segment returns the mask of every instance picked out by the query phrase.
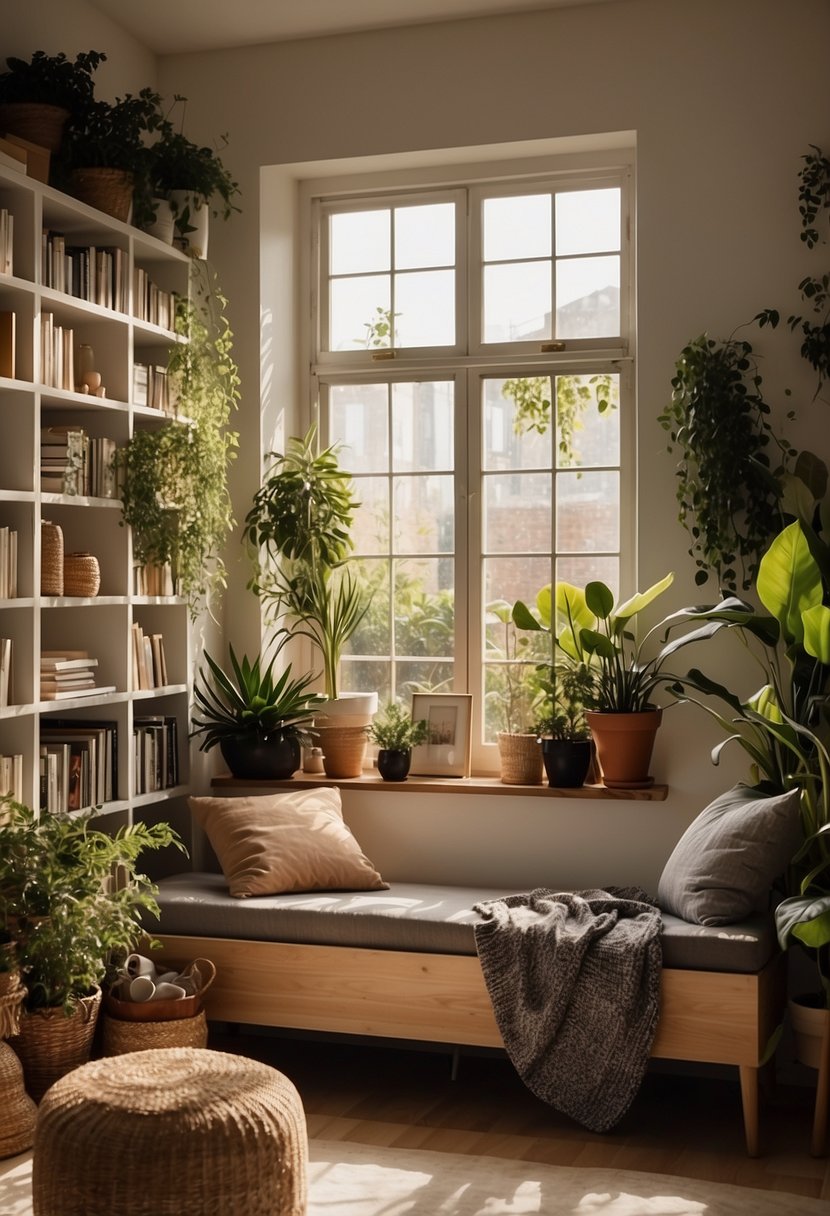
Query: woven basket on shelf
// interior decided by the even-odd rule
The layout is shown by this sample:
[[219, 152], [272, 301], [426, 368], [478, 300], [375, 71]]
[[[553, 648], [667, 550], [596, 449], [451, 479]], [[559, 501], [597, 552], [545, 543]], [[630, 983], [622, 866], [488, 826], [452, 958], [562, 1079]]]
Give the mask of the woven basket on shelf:
[[502, 732], [497, 737], [500, 760], [501, 779], [502, 783], [512, 785], [535, 785], [542, 783], [543, 771], [543, 758], [536, 734], [518, 734]]
[[21, 1019], [20, 1033], [9, 1041], [22, 1062], [28, 1094], [37, 1102], [56, 1080], [89, 1060], [102, 994], [99, 989], [94, 995], [78, 999], [76, 1012], [67, 1017], [62, 1008], [42, 1009], [24, 1013]]
[[131, 214], [134, 186], [134, 174], [127, 170], [102, 167], [88, 167], [73, 170], [71, 176], [72, 193], [80, 200], [123, 222], [128, 222]]
[[179, 1047], [206, 1048], [208, 1039], [208, 1031], [204, 1009], [194, 1016], [154, 1021], [123, 1021], [105, 1012], [103, 1016], [102, 1056], [112, 1056], [161, 1048]]
[[0, 1115], [0, 1160], [23, 1152], [33, 1146], [37, 1108], [25, 1090], [22, 1067], [16, 1054], [8, 1044], [0, 1042]]
[[74, 552], [65, 555], [63, 566], [63, 594], [67, 596], [88, 597], [97, 596], [101, 583], [99, 563], [95, 556], [86, 552]]
[[8, 102], [0, 105], [0, 129], [55, 152], [60, 149], [64, 129], [69, 116], [69, 111], [61, 107], [46, 103], [28, 102]]
[[44, 519], [41, 524], [41, 594], [46, 595], [62, 596], [64, 592], [64, 544], [62, 528], [58, 525]]

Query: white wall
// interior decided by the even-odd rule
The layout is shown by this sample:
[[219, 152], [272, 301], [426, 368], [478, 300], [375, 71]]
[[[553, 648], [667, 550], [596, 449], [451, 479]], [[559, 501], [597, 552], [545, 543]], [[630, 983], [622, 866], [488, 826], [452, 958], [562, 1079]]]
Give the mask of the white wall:
[[[240, 456], [232, 477], [238, 518], [244, 516], [260, 470], [260, 248], [259, 173], [262, 166], [631, 130], [637, 139], [639, 562], [641, 587], [673, 568], [678, 574], [672, 607], [699, 600], [675, 508], [673, 465], [655, 417], [667, 399], [674, 360], [685, 341], [705, 329], [722, 338], [767, 305], [789, 312], [798, 307], [797, 283], [809, 270], [827, 269], [800, 243], [796, 195], [799, 159], [811, 142], [830, 148], [830, 95], [826, 50], [830, 42], [830, 5], [820, 0], [630, 0], [605, 4], [160, 59], [160, 91], [188, 95], [188, 135], [202, 141], [227, 131], [231, 142], [223, 158], [242, 183], [244, 214], [213, 230], [210, 249], [229, 297], [243, 380]], [[666, 803], [540, 802], [528, 799], [458, 796], [446, 807], [428, 796], [347, 796], [348, 811], [368, 852], [376, 845], [393, 877], [417, 861], [420, 877], [454, 877], [468, 882], [639, 881], [653, 888], [663, 860], [683, 827], [709, 798], [745, 772], [741, 754], [721, 770], [710, 767], [709, 750], [719, 737], [692, 707], [675, 707], [664, 722], [652, 771], [671, 788]], [[830, 460], [826, 421], [789, 336], [765, 332], [749, 336], [763, 355], [768, 386], [792, 385], [803, 416], [799, 437]], [[257, 613], [239, 563], [225, 604], [228, 635], [240, 648], [257, 646]], [[292, 255], [283, 213], [267, 224], [274, 241], [263, 264], [289, 275]], [[272, 404], [295, 416], [291, 371], [277, 365]], [[111, 31], [101, 22], [93, 37], [72, 27], [71, 45], [111, 49]], [[724, 679], [740, 678], [729, 647], [702, 656]], [[15, 50], [32, 22], [30, 8], [15, 21]], [[278, 331], [290, 335], [295, 317], [275, 318]], [[123, 58], [132, 73], [141, 64], [138, 54]], [[63, 14], [65, 4], [42, 6]]]

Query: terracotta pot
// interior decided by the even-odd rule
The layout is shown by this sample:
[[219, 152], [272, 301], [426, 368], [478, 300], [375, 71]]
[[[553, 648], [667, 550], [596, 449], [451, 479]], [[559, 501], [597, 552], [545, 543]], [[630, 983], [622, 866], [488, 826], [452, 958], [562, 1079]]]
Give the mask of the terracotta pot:
[[314, 732], [322, 749], [324, 770], [328, 777], [337, 779], [354, 778], [362, 775], [367, 746], [367, 735], [365, 726], [344, 726], [318, 727], [315, 722]]
[[542, 783], [543, 769], [542, 753], [536, 733], [518, 733], [500, 732], [497, 736], [500, 760], [501, 782], [510, 785], [535, 785]]
[[541, 742], [541, 750], [549, 787], [565, 789], [570, 788], [578, 788], [584, 785], [590, 767], [592, 755], [592, 740], [566, 740], [543, 738]]
[[10, 1043], [20, 1059], [23, 1066], [27, 1092], [38, 1103], [49, 1087], [60, 1078], [89, 1060], [102, 996], [99, 988], [92, 995], [76, 999], [74, 1012], [66, 1017], [62, 1008], [41, 1009], [22, 1013], [19, 1034], [10, 1039]]
[[604, 785], [610, 788], [645, 788], [653, 784], [653, 777], [648, 774], [656, 734], [660, 724], [662, 712], [658, 707], [638, 712], [618, 713], [591, 711], [585, 715], [593, 738]]

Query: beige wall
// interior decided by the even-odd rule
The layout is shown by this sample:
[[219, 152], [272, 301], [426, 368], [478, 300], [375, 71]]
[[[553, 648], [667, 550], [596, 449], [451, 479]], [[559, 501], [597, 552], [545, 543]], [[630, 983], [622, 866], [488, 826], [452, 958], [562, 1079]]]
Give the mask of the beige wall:
[[[673, 606], [698, 600], [675, 511], [673, 465], [655, 417], [667, 399], [674, 360], [684, 341], [704, 330], [723, 337], [766, 305], [787, 313], [798, 306], [797, 282], [810, 270], [827, 269], [800, 242], [795, 190], [800, 157], [813, 142], [830, 148], [829, 4], [822, 0], [630, 0], [614, 3], [160, 59], [157, 76], [162, 92], [189, 96], [188, 133], [198, 140], [229, 132], [226, 162], [243, 185], [244, 214], [212, 232], [212, 253], [229, 296], [244, 387], [240, 458], [233, 477], [238, 516], [243, 516], [260, 471], [260, 167], [619, 131], [637, 133], [639, 581], [642, 587], [672, 568], [678, 572]], [[664, 722], [654, 765], [655, 776], [671, 785], [667, 803], [539, 802], [530, 799], [455, 797], [448, 808], [425, 796], [348, 798], [348, 811], [367, 849], [384, 855], [389, 872], [474, 882], [641, 882], [653, 888], [663, 860], [683, 827], [708, 798], [744, 772], [742, 757], [712, 769], [708, 750], [720, 738], [692, 707], [675, 707]], [[790, 384], [802, 416], [799, 437], [829, 459], [825, 406], [809, 404], [813, 390], [787, 334], [751, 334], [770, 389]], [[256, 646], [256, 614], [239, 565], [226, 602], [227, 631], [236, 645]], [[283, 211], [266, 222], [272, 238], [264, 265], [290, 275], [293, 250], [284, 232], [292, 193], [285, 188]], [[289, 426], [296, 392], [289, 367], [274, 368], [274, 406], [284, 406]], [[719, 675], [738, 681], [731, 646], [701, 656]], [[72, 37], [73, 44], [111, 49], [113, 32], [101, 22], [99, 36]], [[118, 46], [131, 73], [142, 64], [137, 48]], [[24, 48], [27, 16], [16, 17], [13, 50]], [[282, 315], [273, 322], [283, 337], [291, 334], [296, 318]], [[748, 673], [740, 689], [749, 694], [754, 676]], [[40, 6], [63, 14], [65, 3]]]

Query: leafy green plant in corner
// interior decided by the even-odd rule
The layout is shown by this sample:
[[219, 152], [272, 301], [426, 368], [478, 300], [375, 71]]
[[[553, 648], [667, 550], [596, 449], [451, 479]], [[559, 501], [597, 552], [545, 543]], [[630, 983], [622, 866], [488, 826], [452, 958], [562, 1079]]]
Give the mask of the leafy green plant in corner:
[[222, 293], [215, 273], [204, 260], [194, 260], [190, 267], [191, 297], [178, 302], [176, 326], [185, 341], [174, 344], [167, 362], [172, 388], [181, 416], [156, 427], [138, 427], [120, 456], [123, 470], [123, 522], [133, 528], [134, 556], [143, 563], [171, 564], [178, 589], [189, 599], [194, 612], [225, 585], [226, 575], [221, 552], [234, 524], [227, 477], [229, 461], [234, 457], [238, 435], [228, 427], [239, 398], [239, 374], [233, 358], [233, 336], [226, 315], [227, 300]]
[[314, 710], [326, 702], [324, 697], [310, 690], [315, 675], [309, 673], [294, 679], [290, 663], [278, 677], [272, 671], [280, 650], [274, 653], [265, 668], [259, 655], [251, 662], [245, 654], [239, 659], [229, 645], [231, 675], [227, 674], [207, 651], [194, 688], [196, 707], [191, 720], [193, 737], [200, 737], [199, 749], [206, 752], [226, 740], [250, 739], [261, 742], [295, 737], [302, 746], [311, 746], [312, 740], [307, 728], [312, 724]]
[[143, 914], [158, 916], [157, 888], [136, 866], [143, 851], [174, 846], [185, 851], [175, 832], [166, 823], [125, 826], [112, 835], [91, 827], [92, 812], [71, 816], [58, 813], [38, 816], [33, 810], [7, 797], [0, 798], [0, 929], [10, 936], [14, 957], [26, 989], [25, 1007], [30, 1010], [61, 1007], [70, 1014], [77, 998], [86, 995], [107, 976], [109, 957], [121, 957], [133, 950], [143, 934]]
[[426, 742], [428, 734], [428, 725], [425, 719], [413, 720], [410, 714], [398, 703], [389, 703], [374, 720], [368, 730], [369, 739], [380, 748], [386, 750], [407, 751]]
[[703, 334], [689, 343], [680, 354], [672, 381], [672, 400], [657, 420], [669, 434], [668, 452], [680, 452], [676, 471], [679, 518], [692, 537], [689, 552], [697, 564], [696, 583], [702, 585], [713, 571], [721, 587], [734, 591], [739, 580], [744, 590], [752, 584], [762, 553], [783, 523], [781, 496], [795, 452], [788, 440], [777, 437], [769, 422], [770, 407], [762, 395], [762, 383], [749, 342], [732, 338], [719, 342]]
[[29, 61], [12, 56], [6, 59], [7, 70], [0, 75], [0, 104], [21, 102], [53, 105], [72, 112], [80, 110], [92, 102], [94, 95], [93, 73], [107, 58], [106, 54], [94, 51], [82, 52], [71, 59], [63, 52], [53, 56], [39, 50], [33, 53]]

